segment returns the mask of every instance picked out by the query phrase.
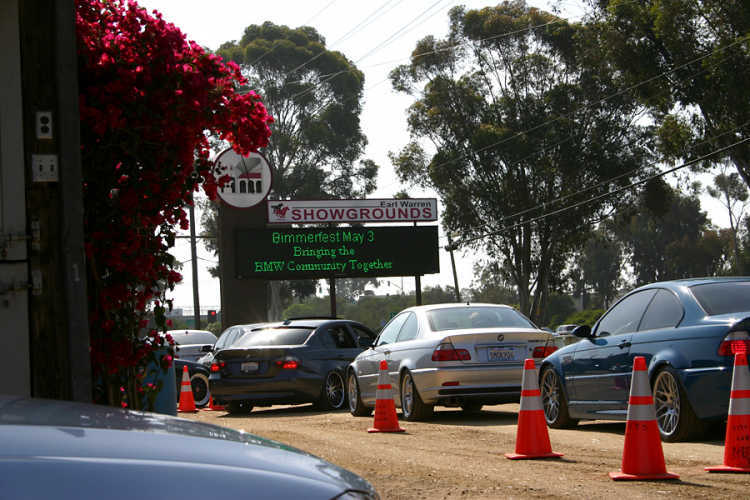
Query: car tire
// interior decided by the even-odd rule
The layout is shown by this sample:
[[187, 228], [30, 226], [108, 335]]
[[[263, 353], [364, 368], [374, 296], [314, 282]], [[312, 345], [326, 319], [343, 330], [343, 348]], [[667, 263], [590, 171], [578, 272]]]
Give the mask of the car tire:
[[252, 411], [254, 407], [248, 403], [244, 402], [233, 402], [225, 405], [226, 411], [230, 414], [234, 414], [239, 415], [244, 414], [248, 414]]
[[408, 370], [403, 373], [401, 384], [401, 409], [405, 420], [410, 421], [426, 421], [431, 418], [434, 410], [434, 406], [427, 405], [423, 402], [410, 372]]
[[466, 404], [461, 406], [461, 409], [466, 412], [475, 412], [479, 411], [483, 408], [483, 404]]
[[210, 397], [208, 377], [204, 373], [198, 372], [193, 374], [190, 378], [191, 387], [196, 408], [204, 408], [209, 402]]
[[561, 381], [559, 377], [553, 368], [548, 367], [543, 370], [541, 376], [540, 389], [542, 400], [542, 405], [547, 425], [551, 428], [560, 429], [573, 427], [577, 425], [580, 420], [571, 418], [567, 408], [567, 404]]
[[677, 442], [701, 439], [706, 433], [709, 427], [709, 422], [698, 419], [687, 397], [683, 387], [674, 370], [670, 367], [664, 367], [655, 376], [652, 390], [657, 422], [662, 440], [666, 442]]
[[329, 411], [342, 409], [346, 401], [346, 386], [343, 378], [339, 372], [332, 371], [327, 374], [319, 399], [315, 404], [316, 408]]
[[359, 417], [364, 416], [368, 416], [372, 414], [373, 409], [365, 406], [361, 400], [358, 384], [356, 376], [352, 370], [349, 374], [347, 388], [350, 413], [354, 416]]

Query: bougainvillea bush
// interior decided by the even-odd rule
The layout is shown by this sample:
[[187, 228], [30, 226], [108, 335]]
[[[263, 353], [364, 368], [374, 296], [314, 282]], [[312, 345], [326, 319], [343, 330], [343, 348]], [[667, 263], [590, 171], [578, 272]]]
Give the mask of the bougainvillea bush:
[[[189, 40], [173, 25], [164, 21], [159, 13], [150, 14], [134, 2], [76, 0], [77, 45], [84, 201], [85, 242], [94, 399], [103, 404], [138, 408], [152, 404], [159, 386], [145, 382], [146, 366], [168, 369], [173, 355], [164, 312], [172, 305], [167, 295], [181, 279], [169, 250], [174, 245], [176, 230], [188, 228], [186, 208], [192, 201], [192, 193], [202, 188], [212, 200], [216, 195], [217, 184], [210, 172], [209, 133], [231, 143], [238, 153], [245, 154], [267, 145], [272, 119], [255, 93], [237, 94], [236, 89], [245, 82], [236, 64], [227, 64]], [[145, 330], [149, 313], [156, 318], [157, 329]]]

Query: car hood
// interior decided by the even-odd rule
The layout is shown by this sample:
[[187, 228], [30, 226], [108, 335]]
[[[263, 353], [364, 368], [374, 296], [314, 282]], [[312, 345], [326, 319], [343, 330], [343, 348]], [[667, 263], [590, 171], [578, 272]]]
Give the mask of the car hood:
[[[36, 493], [61, 492], [73, 484], [78, 494], [85, 484], [76, 484], [76, 474], [103, 479], [114, 469], [121, 482], [130, 477], [140, 484], [142, 478], [154, 474], [161, 475], [170, 488], [168, 498], [196, 498], [221, 491], [223, 496], [249, 498], [289, 497], [290, 492], [302, 498], [333, 498], [347, 490], [374, 492], [370, 484], [359, 476], [298, 449], [240, 431], [164, 415], [70, 402], [0, 396], [0, 476], [17, 479], [19, 489], [27, 488], [19, 498], [40, 498]], [[185, 480], [184, 496], [175, 495], [181, 487], [174, 484]], [[200, 479], [204, 477], [211, 490], [204, 491]], [[86, 466], [71, 470], [72, 464], [84, 462]], [[35, 484], [30, 474], [46, 479]], [[55, 477], [65, 484], [55, 486]], [[5, 487], [13, 489], [13, 479]], [[37, 491], [45, 486], [51, 490]], [[124, 494], [113, 498], [127, 498]]]

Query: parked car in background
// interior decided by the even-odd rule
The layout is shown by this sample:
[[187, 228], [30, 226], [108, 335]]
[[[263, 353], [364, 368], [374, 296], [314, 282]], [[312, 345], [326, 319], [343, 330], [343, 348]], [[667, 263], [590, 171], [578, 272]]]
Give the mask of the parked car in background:
[[175, 358], [173, 362], [175, 366], [177, 402], [179, 403], [182, 379], [183, 379], [184, 367], [188, 367], [188, 373], [194, 400], [196, 407], [201, 408], [205, 407], [209, 402], [210, 397], [208, 381], [210, 373], [209, 369], [199, 363], [186, 360], [179, 358]]
[[164, 415], [56, 400], [0, 396], [0, 497], [17, 500], [49, 498], [106, 498], [110, 500], [131, 500], [134, 496], [134, 487], [123, 487], [124, 478], [137, 478], [137, 489], [149, 498], [182, 499], [217, 498], [217, 491], [227, 498], [297, 498], [309, 500], [379, 500], [378, 494], [368, 482], [351, 472], [295, 448], [240, 431]]
[[494, 304], [440, 304], [408, 308], [393, 318], [380, 333], [373, 348], [365, 351], [356, 358], [348, 370], [348, 399], [351, 413], [356, 416], [370, 415], [376, 403], [380, 361], [387, 360], [390, 380], [397, 406], [400, 406], [405, 419], [411, 421], [428, 420], [436, 406], [460, 407], [466, 411], [478, 411], [482, 406], [518, 402], [520, 398], [524, 363], [527, 358], [542, 359], [553, 350], [550, 333], [541, 330], [517, 310], [507, 306]]
[[581, 342], [561, 348], [544, 360], [540, 372], [540, 385], [544, 410], [548, 426], [555, 428], [572, 427], [582, 419], [602, 419], [626, 421], [632, 373], [633, 359], [637, 356], [645, 357], [654, 400], [657, 421], [662, 440], [670, 442], [698, 439], [704, 434], [710, 421], [727, 419], [735, 352], [750, 351], [750, 278], [705, 278], [654, 283], [631, 292], [611, 307], [593, 328], [582, 326], [573, 331]]
[[554, 333], [558, 335], [565, 335], [572, 334], [573, 330], [579, 325], [573, 324], [568, 324], [564, 325], [561, 325], [557, 327]]
[[176, 344], [175, 349], [177, 356], [182, 359], [190, 361], [196, 361], [205, 355], [214, 345], [218, 339], [213, 333], [205, 330], [172, 330], [167, 332], [172, 337]]
[[324, 410], [334, 410], [344, 407], [346, 399], [345, 373], [349, 364], [358, 354], [371, 345], [376, 335], [366, 326], [357, 322], [335, 318], [313, 318], [309, 319], [291, 319], [254, 328], [232, 346], [216, 353], [212, 364], [209, 385], [215, 403], [225, 406], [229, 413], [242, 413], [251, 411], [254, 406], [264, 406], [311, 403]]
[[554, 333], [555, 337], [554, 340], [555, 344], [558, 348], [578, 342], [580, 339], [573, 334], [573, 331], [579, 326], [575, 324], [559, 325]]
[[231, 347], [233, 345], [243, 336], [252, 329], [263, 325], [263, 323], [256, 323], [258, 324], [240, 325], [236, 325], [226, 329], [221, 334], [216, 342], [209, 351], [197, 361], [209, 369], [213, 361], [215, 353], [225, 348]]

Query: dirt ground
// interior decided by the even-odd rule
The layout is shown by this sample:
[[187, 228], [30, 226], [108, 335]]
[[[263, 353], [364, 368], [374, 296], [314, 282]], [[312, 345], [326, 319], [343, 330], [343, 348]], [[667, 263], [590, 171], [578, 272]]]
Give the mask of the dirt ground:
[[399, 424], [407, 430], [400, 433], [368, 433], [374, 417], [353, 417], [348, 412], [320, 413], [307, 406], [256, 409], [248, 415], [234, 416], [222, 411], [201, 411], [195, 414], [178, 414], [182, 417], [242, 430], [299, 448], [357, 473], [372, 483], [384, 500], [441, 499], [540, 499], [553, 498], [598, 499], [687, 498], [696, 499], [738, 498], [747, 496], [750, 475], [707, 473], [703, 467], [723, 464], [725, 427], [716, 426], [704, 441], [691, 443], [662, 443], [667, 469], [680, 475], [680, 479], [667, 481], [613, 481], [607, 474], [621, 468], [625, 424], [601, 421], [583, 422], [574, 430], [549, 430], [553, 452], [565, 454], [562, 458], [530, 460], [509, 460], [503, 454], [515, 451], [518, 405], [486, 407], [477, 413], [466, 413], [458, 409], [437, 408], [431, 422], [417, 423], [403, 421], [399, 413]]

